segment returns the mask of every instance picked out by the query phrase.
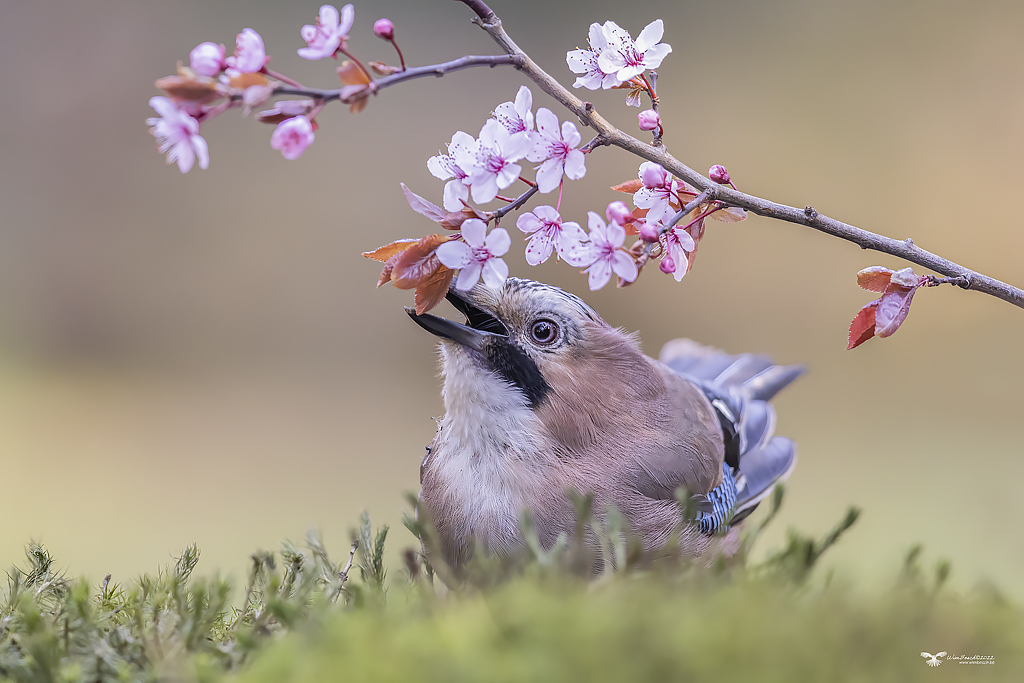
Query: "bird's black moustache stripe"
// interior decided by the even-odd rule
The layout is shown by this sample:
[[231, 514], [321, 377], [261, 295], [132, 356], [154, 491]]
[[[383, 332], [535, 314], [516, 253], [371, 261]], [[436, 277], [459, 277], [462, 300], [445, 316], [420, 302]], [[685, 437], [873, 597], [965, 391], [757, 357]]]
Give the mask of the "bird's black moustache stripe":
[[530, 406], [534, 409], [541, 405], [551, 388], [544, 378], [536, 363], [521, 349], [511, 341], [493, 338], [486, 348], [486, 355], [495, 372], [504, 379], [519, 388], [526, 396]]

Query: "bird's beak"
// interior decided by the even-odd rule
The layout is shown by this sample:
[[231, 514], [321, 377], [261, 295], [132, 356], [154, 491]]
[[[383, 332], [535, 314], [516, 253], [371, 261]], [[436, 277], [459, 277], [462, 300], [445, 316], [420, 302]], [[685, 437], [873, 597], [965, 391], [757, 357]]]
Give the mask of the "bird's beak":
[[406, 307], [406, 311], [413, 320], [424, 329], [437, 336], [449, 339], [461, 345], [482, 353], [488, 341], [500, 339], [504, 341], [508, 339], [508, 329], [493, 315], [476, 307], [454, 290], [450, 290], [446, 297], [454, 307], [467, 316], [467, 324], [462, 324], [429, 314], [417, 315], [413, 307]]

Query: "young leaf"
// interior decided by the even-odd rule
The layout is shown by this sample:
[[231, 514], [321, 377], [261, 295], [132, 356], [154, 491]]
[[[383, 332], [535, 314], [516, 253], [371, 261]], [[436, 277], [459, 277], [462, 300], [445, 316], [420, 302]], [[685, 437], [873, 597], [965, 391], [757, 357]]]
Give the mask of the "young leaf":
[[454, 270], [442, 265], [435, 273], [423, 283], [416, 288], [414, 300], [417, 315], [421, 315], [435, 307], [445, 298], [455, 274]]
[[397, 262], [401, 255], [401, 251], [394, 254], [386, 260], [381, 272], [377, 285], [378, 288], [391, 280], [393, 270]]
[[746, 219], [748, 215], [747, 211], [744, 209], [736, 207], [728, 207], [714, 212], [709, 216], [714, 219], [726, 223], [733, 223], [742, 221]]
[[854, 318], [849, 329], [848, 342], [847, 350], [853, 349], [874, 336], [875, 332], [875, 310], [878, 300], [871, 302], [863, 307]]
[[918, 287], [906, 288], [891, 285], [877, 302], [875, 317], [875, 334], [880, 337], [888, 337], [895, 333], [907, 317], [912, 299]]
[[362, 256], [381, 262], [387, 262], [392, 256], [405, 250], [416, 244], [420, 240], [414, 239], [402, 239], [380, 247], [373, 251], [369, 252], [363, 252]]
[[349, 60], [344, 60], [340, 66], [336, 68], [339, 77], [343, 84], [348, 85], [366, 85], [371, 81], [359, 66]]
[[414, 245], [403, 251], [394, 266], [391, 274], [394, 286], [403, 289], [412, 289], [424, 283], [437, 272], [442, 265], [434, 253], [439, 245], [448, 240], [447, 236], [432, 234], [421, 239]]
[[860, 287], [866, 290], [876, 292], [883, 292], [889, 285], [893, 271], [887, 268], [879, 266], [873, 266], [857, 272], [857, 282]]
[[638, 178], [637, 178], [613, 186], [609, 188], [615, 191], [633, 194], [643, 187], [642, 181]]
[[448, 216], [448, 212], [445, 211], [440, 207], [414, 193], [402, 182], [401, 186], [406, 199], [412, 209], [433, 221], [440, 223]]

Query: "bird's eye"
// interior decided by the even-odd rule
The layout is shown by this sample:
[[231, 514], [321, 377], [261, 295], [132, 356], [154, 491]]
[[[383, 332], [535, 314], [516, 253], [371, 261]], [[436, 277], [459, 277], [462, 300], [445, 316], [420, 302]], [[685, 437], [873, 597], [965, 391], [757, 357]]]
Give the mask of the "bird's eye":
[[533, 323], [531, 330], [532, 340], [539, 344], [552, 344], [558, 337], [558, 327], [556, 323], [547, 319], [542, 319]]

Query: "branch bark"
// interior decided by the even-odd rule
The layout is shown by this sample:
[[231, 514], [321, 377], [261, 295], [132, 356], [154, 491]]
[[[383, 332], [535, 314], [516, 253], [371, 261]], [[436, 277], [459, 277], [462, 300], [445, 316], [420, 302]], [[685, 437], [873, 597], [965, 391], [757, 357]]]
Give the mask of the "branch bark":
[[919, 247], [910, 239], [898, 240], [865, 230], [818, 213], [813, 207], [797, 208], [747, 194], [712, 181], [675, 158], [663, 146], [655, 147], [619, 130], [598, 113], [593, 105], [580, 99], [537, 65], [511, 38], [504, 30], [500, 19], [485, 3], [478, 0], [456, 0], [462, 2], [476, 13], [474, 21], [490, 35], [505, 53], [518, 58], [517, 67], [543, 90], [579, 117], [580, 121], [596, 131], [597, 137], [586, 146], [591, 149], [604, 145], [613, 145], [661, 165], [675, 176], [708, 193], [708, 199], [730, 206], [742, 208], [758, 215], [802, 225], [856, 244], [863, 249], [870, 249], [898, 257], [964, 283], [963, 288], [988, 294], [1024, 309], [1024, 290], [965, 267]]

